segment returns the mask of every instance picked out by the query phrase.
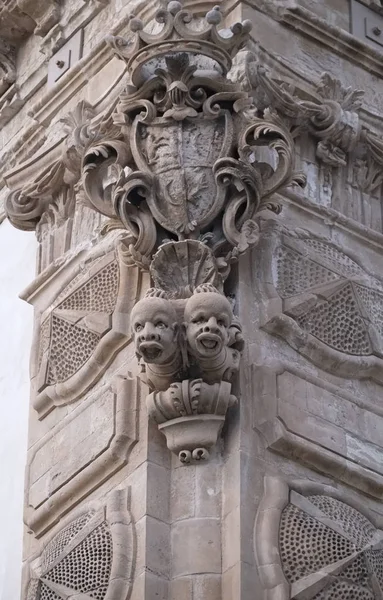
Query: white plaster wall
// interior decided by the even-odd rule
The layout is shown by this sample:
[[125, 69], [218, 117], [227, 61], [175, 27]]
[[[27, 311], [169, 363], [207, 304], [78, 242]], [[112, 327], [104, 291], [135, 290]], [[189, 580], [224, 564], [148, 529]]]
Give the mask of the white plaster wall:
[[29, 397], [29, 359], [32, 335], [33, 308], [18, 298], [18, 294], [34, 278], [36, 242], [34, 233], [24, 232], [14, 229], [7, 220], [0, 225], [0, 400], [1, 405], [0, 432], [0, 512], [1, 516], [0, 553], [0, 600], [17, 600], [20, 596], [23, 528], [22, 523], [24, 472], [26, 458]]

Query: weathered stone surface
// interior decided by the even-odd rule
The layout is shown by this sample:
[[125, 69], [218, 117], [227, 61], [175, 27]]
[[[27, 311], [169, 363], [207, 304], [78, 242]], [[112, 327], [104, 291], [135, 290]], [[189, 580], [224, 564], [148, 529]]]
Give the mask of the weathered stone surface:
[[[350, 34], [348, 3], [342, 0], [279, 2], [224, 2], [224, 20], [214, 1], [173, 3], [152, 22], [158, 3], [135, 0], [36, 2], [17, 0], [0, 8], [0, 33], [14, 49], [0, 65], [1, 170], [5, 185], [0, 194], [9, 218], [16, 227], [36, 231], [39, 244], [38, 277], [22, 295], [36, 308], [31, 366], [32, 392], [25, 502], [26, 537], [23, 599], [44, 598], [45, 586], [59, 598], [79, 594], [89, 598], [95, 589], [49, 580], [45, 554], [78, 513], [98, 515], [108, 529], [125, 522], [109, 578], [97, 591], [99, 599], [260, 600], [378, 598], [382, 513], [382, 356], [382, 175], [383, 155], [382, 52]], [[46, 89], [46, 60], [80, 28], [84, 29], [84, 57], [50, 89]], [[192, 8], [201, 19], [196, 23], [181, 9]], [[74, 573], [83, 568], [83, 560], [72, 556]], [[123, 510], [117, 499], [129, 491]], [[56, 558], [60, 565], [74, 548]], [[308, 180], [302, 191], [290, 186]], [[376, 15], [382, 10], [369, 2]]]

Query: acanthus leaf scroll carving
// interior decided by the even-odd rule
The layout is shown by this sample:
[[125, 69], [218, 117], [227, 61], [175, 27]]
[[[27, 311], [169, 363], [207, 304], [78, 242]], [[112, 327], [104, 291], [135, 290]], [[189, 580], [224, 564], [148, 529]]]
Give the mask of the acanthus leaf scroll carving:
[[[41, 219], [46, 217], [45, 213], [50, 210], [50, 205], [55, 203], [65, 187], [76, 192], [82, 193], [82, 187], [79, 183], [81, 172], [82, 159], [88, 148], [97, 144], [101, 155], [106, 152], [102, 149], [102, 142], [113, 137], [113, 141], [108, 146], [109, 152], [119, 152], [122, 161], [126, 160], [129, 150], [126, 144], [121, 141], [121, 131], [114, 126], [108, 111], [100, 116], [96, 114], [88, 102], [82, 100], [71, 113], [61, 119], [63, 129], [67, 136], [64, 143], [58, 145], [51, 153], [47, 152], [35, 157], [31, 162], [33, 167], [28, 163], [27, 171], [31, 170], [31, 177], [23, 186], [12, 189], [5, 201], [5, 208], [7, 216], [14, 226], [23, 230], [35, 230]], [[104, 166], [107, 172], [113, 173], [114, 158]], [[85, 194], [81, 195], [86, 199]]]
[[294, 87], [282, 81], [274, 80], [262, 65], [256, 63], [249, 67], [251, 81], [258, 84], [262, 89], [268, 100], [278, 113], [289, 120], [294, 128], [301, 130], [305, 128], [318, 140], [316, 153], [319, 160], [332, 167], [346, 166], [346, 155], [355, 149], [356, 145], [361, 138], [362, 126], [358, 112], [361, 106], [364, 92], [359, 90], [344, 89], [339, 82], [327, 73], [323, 74], [312, 100], [302, 99], [295, 93]]

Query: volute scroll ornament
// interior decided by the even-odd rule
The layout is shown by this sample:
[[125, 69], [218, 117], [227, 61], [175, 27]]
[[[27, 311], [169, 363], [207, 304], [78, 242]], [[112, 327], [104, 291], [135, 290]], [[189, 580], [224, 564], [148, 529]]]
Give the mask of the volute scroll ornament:
[[214, 257], [220, 261], [232, 261], [258, 241], [257, 214], [271, 194], [281, 187], [294, 183], [303, 184], [302, 176], [293, 172], [294, 142], [288, 130], [275, 112], [254, 108], [251, 96], [227, 78], [233, 58], [248, 39], [252, 23], [248, 21], [234, 25], [228, 30], [217, 30], [222, 17], [218, 6], [207, 13], [203, 29], [178, 2], [170, 2], [167, 9], [158, 11], [156, 18], [163, 30], [155, 34], [148, 33], [139, 19], [131, 18], [130, 25], [133, 35], [133, 41], [109, 37], [109, 41], [119, 58], [126, 62], [132, 84], [122, 93], [112, 116], [115, 127], [119, 128], [120, 135], [88, 148], [84, 155], [82, 168], [84, 188], [92, 205], [107, 216], [117, 218], [131, 231], [135, 239], [132, 250], [142, 264], [149, 265], [153, 255], [165, 240], [199, 240], [212, 250]]
[[241, 89], [227, 78], [233, 58], [249, 38], [251, 22], [237, 23], [229, 29], [217, 30], [222, 17], [218, 6], [208, 12], [203, 22], [197, 20], [175, 0], [157, 12], [156, 20], [162, 27], [157, 34], [149, 33], [139, 19], [132, 17], [129, 23], [134, 39], [108, 38], [118, 57], [126, 62], [131, 82], [120, 96], [113, 113], [107, 116], [117, 134], [88, 145], [82, 160], [83, 185], [89, 201], [96, 210], [122, 224], [131, 233], [130, 260], [142, 269], [149, 270], [155, 287], [132, 310], [131, 323], [142, 379], [150, 388], [147, 402], [149, 413], [166, 437], [169, 448], [184, 462], [206, 459], [222, 428], [227, 410], [237, 401], [232, 386], [239, 367], [243, 342], [241, 327], [222, 289], [232, 263], [259, 241], [257, 215], [264, 207], [279, 212], [280, 206], [273, 202], [272, 193], [284, 186], [304, 183], [303, 176], [293, 172], [294, 143], [288, 129], [274, 111], [256, 109], [249, 93]]

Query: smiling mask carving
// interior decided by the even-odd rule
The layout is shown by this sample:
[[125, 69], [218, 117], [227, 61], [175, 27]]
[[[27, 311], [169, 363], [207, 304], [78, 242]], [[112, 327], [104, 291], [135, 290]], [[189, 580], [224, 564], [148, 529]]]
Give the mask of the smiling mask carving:
[[238, 331], [238, 323], [234, 323], [233, 313], [230, 303], [226, 297], [215, 291], [201, 292], [197, 291], [186, 303], [184, 315], [184, 327], [187, 343], [188, 351], [194, 363], [199, 369], [199, 375], [208, 383], [215, 383], [222, 380], [230, 381], [234, 372], [239, 369], [240, 355], [238, 349], [230, 347], [234, 338], [238, 337], [233, 332], [233, 326]]

